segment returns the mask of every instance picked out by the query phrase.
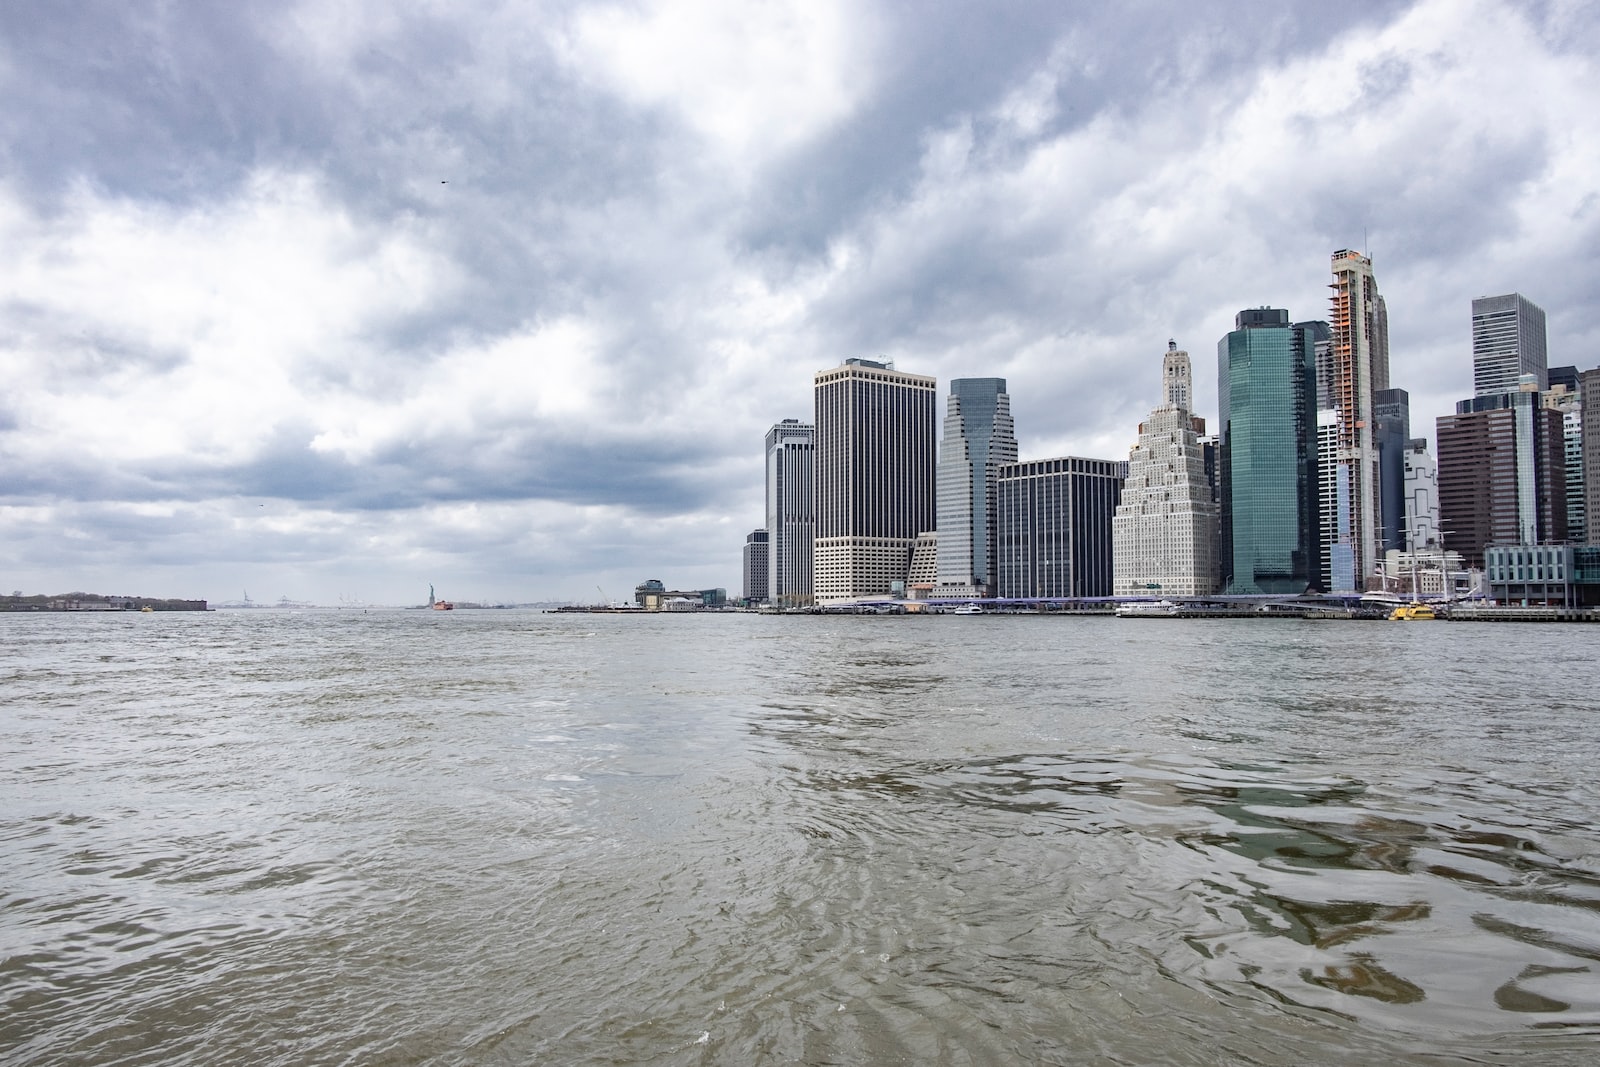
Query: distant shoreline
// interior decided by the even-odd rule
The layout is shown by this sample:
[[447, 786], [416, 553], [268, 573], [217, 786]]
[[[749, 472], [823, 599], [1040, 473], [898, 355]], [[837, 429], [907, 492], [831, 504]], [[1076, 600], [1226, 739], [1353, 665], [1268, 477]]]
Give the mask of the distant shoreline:
[[0, 612], [72, 612], [167, 611], [210, 611], [206, 600], [197, 600], [92, 594], [75, 592], [56, 595], [19, 596], [15, 595], [0, 597]]

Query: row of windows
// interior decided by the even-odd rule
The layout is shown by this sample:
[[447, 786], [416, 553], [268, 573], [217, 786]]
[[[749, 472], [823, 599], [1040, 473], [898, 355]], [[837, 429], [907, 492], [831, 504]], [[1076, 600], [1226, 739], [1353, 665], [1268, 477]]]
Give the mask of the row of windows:
[[896, 380], [854, 368], [819, 376], [815, 396], [817, 426], [816, 509], [818, 537], [859, 535], [909, 537], [934, 525], [934, 424], [935, 392], [932, 379]]

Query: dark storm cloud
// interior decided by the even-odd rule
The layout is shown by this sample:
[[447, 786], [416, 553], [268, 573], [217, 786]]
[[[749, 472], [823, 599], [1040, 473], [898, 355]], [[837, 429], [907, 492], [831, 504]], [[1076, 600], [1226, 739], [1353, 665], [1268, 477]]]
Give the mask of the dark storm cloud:
[[181, 201], [238, 181], [263, 159], [317, 159], [329, 139], [324, 104], [298, 91], [259, 36], [258, 5], [173, 4], [160, 6], [109, 2], [80, 4], [8, 5], [0, 12], [0, 28], [13, 96], [26, 93], [28, 108], [7, 110], [3, 119], [5, 160], [30, 196], [52, 204], [70, 181], [82, 175], [114, 193]]

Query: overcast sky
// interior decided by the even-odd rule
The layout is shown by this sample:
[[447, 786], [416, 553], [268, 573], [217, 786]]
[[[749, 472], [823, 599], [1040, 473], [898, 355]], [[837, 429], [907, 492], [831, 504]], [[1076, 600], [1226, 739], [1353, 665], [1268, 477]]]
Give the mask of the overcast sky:
[[1326, 317], [1331, 252], [1368, 249], [1390, 312], [1393, 385], [1410, 390], [1414, 436], [1471, 391], [1469, 301], [1518, 290], [1548, 311], [1551, 364], [1600, 364], [1600, 12], [1585, 0], [1372, 2], [884, 3], [819, 0], [724, 3], [107, 2], [0, 5], [0, 512], [0, 590], [415, 603], [431, 584], [457, 600], [622, 599], [643, 578], [739, 593], [744, 536], [762, 523], [762, 435], [782, 417], [810, 418], [812, 374], [852, 356], [884, 358], [919, 374], [1007, 377], [1023, 456], [1124, 457], [1158, 392], [1160, 358], [1170, 337], [1193, 356], [1201, 415], [1216, 416], [1216, 344], [1241, 308], [1271, 303], [1302, 319]]

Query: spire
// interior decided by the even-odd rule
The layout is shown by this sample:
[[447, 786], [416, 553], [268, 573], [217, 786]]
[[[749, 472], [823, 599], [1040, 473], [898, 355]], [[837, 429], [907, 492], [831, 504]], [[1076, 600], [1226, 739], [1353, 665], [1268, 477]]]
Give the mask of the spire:
[[1175, 406], [1186, 411], [1192, 408], [1192, 370], [1188, 353], [1177, 348], [1175, 340], [1169, 339], [1167, 351], [1164, 355], [1162, 365], [1162, 404]]

